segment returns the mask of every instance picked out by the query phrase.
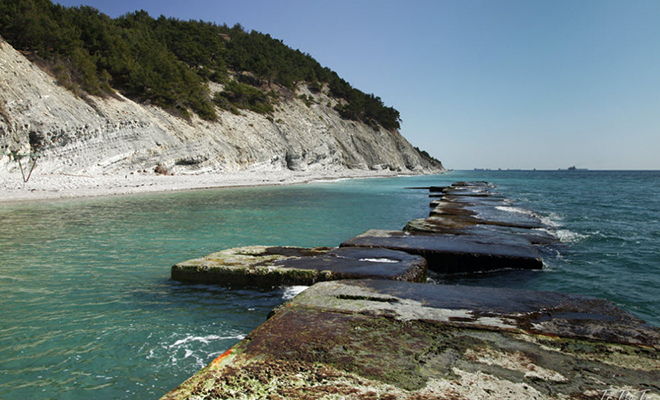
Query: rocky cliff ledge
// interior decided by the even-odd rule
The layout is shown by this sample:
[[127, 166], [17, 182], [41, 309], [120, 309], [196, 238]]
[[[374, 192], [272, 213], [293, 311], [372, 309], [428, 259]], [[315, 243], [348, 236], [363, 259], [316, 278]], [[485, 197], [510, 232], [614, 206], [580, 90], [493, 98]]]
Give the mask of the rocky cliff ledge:
[[[82, 99], [59, 85], [54, 78], [37, 67], [0, 38], [0, 175], [18, 171], [18, 164], [9, 157], [11, 150], [26, 154], [35, 149], [40, 153], [37, 169], [40, 173], [97, 174], [122, 174], [139, 171], [153, 173], [160, 165], [159, 171], [177, 175], [248, 171], [386, 170], [419, 173], [437, 172], [443, 170], [442, 164], [421, 154], [397, 132], [342, 119], [334, 108], [338, 101], [328, 96], [325, 90], [313, 94], [307, 87], [299, 86], [296, 93], [279, 87], [280, 100], [273, 113], [268, 115], [243, 110], [238, 114], [218, 110], [219, 118], [213, 122], [204, 121], [193, 115], [189, 120], [177, 117], [153, 105], [137, 103], [120, 95], [104, 98], [89, 96]], [[220, 85], [212, 84], [211, 92], [222, 90]]]

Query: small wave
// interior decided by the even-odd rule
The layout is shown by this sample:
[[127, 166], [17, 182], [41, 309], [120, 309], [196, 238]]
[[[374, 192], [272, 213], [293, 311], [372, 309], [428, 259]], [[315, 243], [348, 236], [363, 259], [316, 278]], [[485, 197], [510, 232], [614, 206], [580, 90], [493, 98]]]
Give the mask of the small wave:
[[0, 276], [0, 281], [17, 282], [22, 281], [23, 279], [11, 276], [1, 275]]
[[309, 181], [309, 183], [333, 183], [351, 180], [353, 178], [322, 178], [320, 179], [314, 179]]
[[560, 224], [554, 220], [551, 216], [539, 216], [540, 221], [545, 225], [548, 226], [555, 228], [557, 228], [561, 226], [561, 224]]
[[589, 235], [585, 235], [565, 229], [560, 229], [555, 231], [555, 234], [559, 240], [563, 243], [573, 243], [578, 242], [585, 239], [589, 237]]
[[507, 212], [516, 213], [522, 214], [534, 217], [538, 217], [538, 215], [532, 211], [516, 207], [510, 206], [496, 206], [495, 208], [498, 210]]
[[209, 362], [208, 350], [215, 350], [220, 346], [216, 341], [229, 340], [242, 340], [246, 336], [242, 334], [221, 336], [217, 335], [197, 336], [192, 334], [187, 334], [184, 338], [176, 340], [174, 343], [161, 342], [158, 346], [151, 348], [146, 355], [146, 359], [167, 359], [167, 365], [172, 366], [179, 365], [179, 361], [186, 360], [183, 364], [197, 368], [202, 368]]
[[293, 299], [294, 297], [302, 292], [310, 286], [304, 286], [300, 285], [298, 286], [290, 286], [286, 287], [282, 296], [283, 299], [287, 301]]
[[559, 227], [562, 225], [558, 222], [563, 219], [560, 215], [553, 212], [552, 212], [546, 216], [539, 216], [541, 222], [548, 226], [555, 227]]
[[206, 344], [210, 343], [211, 341], [220, 340], [224, 340], [235, 339], [242, 340], [246, 335], [222, 336], [214, 335], [202, 336], [198, 336], [188, 335], [187, 337], [178, 340], [167, 348], [178, 347], [187, 343], [192, 342], [200, 342]]
[[555, 213], [551, 213], [546, 216], [540, 215], [537, 213], [530, 210], [512, 206], [496, 206], [495, 208], [501, 211], [522, 214], [539, 220], [545, 225], [550, 227], [557, 228], [562, 225], [558, 222], [562, 220], [561, 216]]

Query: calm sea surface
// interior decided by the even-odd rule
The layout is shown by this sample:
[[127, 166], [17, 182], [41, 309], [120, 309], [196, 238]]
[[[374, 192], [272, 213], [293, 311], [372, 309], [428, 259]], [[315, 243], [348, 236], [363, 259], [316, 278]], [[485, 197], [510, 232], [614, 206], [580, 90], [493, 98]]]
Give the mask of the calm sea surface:
[[427, 192], [402, 189], [407, 186], [444, 185], [460, 180], [487, 180], [496, 184], [498, 190], [517, 202], [513, 206], [533, 211], [553, 226], [562, 243], [542, 251], [546, 266], [542, 271], [517, 271], [436, 278], [442, 283], [550, 290], [584, 294], [608, 299], [651, 323], [660, 326], [660, 172], [552, 171], [457, 171], [438, 176], [343, 181], [286, 187], [230, 189], [23, 204], [0, 204], [0, 399], [157, 399], [219, 355], [264, 321], [269, 311], [294, 293], [290, 288], [269, 292], [225, 289], [217, 286], [185, 285], [169, 280], [169, 269], [174, 263], [231, 247], [257, 244], [311, 246], [333, 246], [370, 228], [401, 229], [408, 220], [427, 216], [429, 210]]

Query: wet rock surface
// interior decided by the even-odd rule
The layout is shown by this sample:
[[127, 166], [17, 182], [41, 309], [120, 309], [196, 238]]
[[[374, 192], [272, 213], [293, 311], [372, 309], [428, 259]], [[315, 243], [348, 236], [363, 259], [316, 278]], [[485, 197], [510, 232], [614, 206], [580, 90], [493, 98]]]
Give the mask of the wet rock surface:
[[439, 273], [472, 272], [505, 269], [540, 269], [543, 265], [541, 258], [528, 240], [514, 235], [505, 235], [492, 231], [485, 231], [478, 235], [411, 234], [407, 232], [395, 231], [370, 230], [341, 244], [342, 247], [361, 247], [394, 249], [422, 256], [428, 260], [428, 269]]
[[430, 270], [440, 273], [466, 273], [504, 269], [541, 269], [543, 264], [535, 245], [547, 245], [557, 243], [557, 238], [535, 213], [513, 206], [511, 201], [495, 191], [493, 186], [486, 182], [477, 182], [456, 182], [450, 186], [413, 188], [408, 189], [429, 190], [430, 196], [441, 196], [430, 203], [432, 209], [428, 218], [413, 220], [404, 227], [402, 232], [392, 231], [370, 230], [343, 243], [342, 247], [363, 247], [396, 249], [425, 257], [428, 261]]
[[255, 287], [268, 288], [283, 285], [311, 285], [316, 282], [329, 280], [369, 278], [404, 280], [416, 282], [426, 281], [426, 260], [420, 257], [401, 252], [386, 249], [310, 248], [287, 247], [250, 246], [215, 252], [203, 258], [191, 260], [174, 265], [171, 271], [171, 279], [187, 282], [222, 284], [231, 287]]
[[423, 219], [412, 220], [404, 227], [403, 231], [413, 233], [441, 234], [479, 236], [490, 235], [496, 233], [514, 235], [527, 239], [532, 245], [548, 245], [558, 243], [557, 237], [543, 229], [532, 229], [498, 225], [467, 222], [458, 218], [449, 218], [437, 216]]
[[[657, 399], [660, 374], [660, 332], [605, 301], [556, 293], [471, 287], [441, 286], [377, 280], [320, 282], [278, 309], [271, 318], [242, 341], [163, 399], [277, 398], [282, 399], [469, 399], [492, 398], [525, 399], [600, 399], [606, 390], [635, 393], [645, 391], [647, 399]], [[584, 321], [599, 321], [599, 328], [585, 326]]]

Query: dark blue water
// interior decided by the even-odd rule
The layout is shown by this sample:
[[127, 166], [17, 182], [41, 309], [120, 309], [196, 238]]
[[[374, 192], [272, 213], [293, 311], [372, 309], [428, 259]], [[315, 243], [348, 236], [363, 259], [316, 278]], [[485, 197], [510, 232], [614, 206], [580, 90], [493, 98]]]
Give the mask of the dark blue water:
[[370, 228], [401, 229], [409, 219], [425, 217], [429, 210], [427, 192], [402, 189], [407, 186], [445, 185], [457, 180], [483, 179], [496, 183], [499, 191], [516, 200], [515, 208], [529, 208], [554, 225], [563, 245], [544, 250], [546, 268], [541, 271], [520, 271], [440, 278], [445, 283], [555, 290], [606, 298], [650, 322], [660, 326], [660, 172], [555, 171], [551, 172], [471, 171], [434, 176], [346, 181], [274, 188], [247, 188], [24, 204], [0, 205], [0, 399], [156, 399], [169, 391], [262, 323], [270, 310], [292, 294], [286, 289], [270, 292], [228, 290], [217, 286], [184, 285], [168, 280], [171, 264], [225, 248], [256, 244], [312, 246], [333, 246]]

